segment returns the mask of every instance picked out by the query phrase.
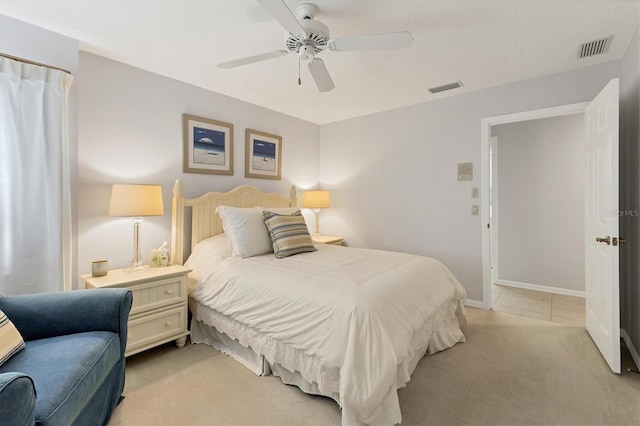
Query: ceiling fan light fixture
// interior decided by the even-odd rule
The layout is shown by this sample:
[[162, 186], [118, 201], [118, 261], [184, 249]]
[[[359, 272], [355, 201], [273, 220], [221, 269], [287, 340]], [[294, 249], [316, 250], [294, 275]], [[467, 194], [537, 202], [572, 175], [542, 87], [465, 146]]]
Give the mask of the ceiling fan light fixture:
[[314, 59], [315, 55], [315, 50], [313, 46], [309, 44], [305, 44], [299, 47], [298, 54], [300, 59], [306, 61], [310, 61]]

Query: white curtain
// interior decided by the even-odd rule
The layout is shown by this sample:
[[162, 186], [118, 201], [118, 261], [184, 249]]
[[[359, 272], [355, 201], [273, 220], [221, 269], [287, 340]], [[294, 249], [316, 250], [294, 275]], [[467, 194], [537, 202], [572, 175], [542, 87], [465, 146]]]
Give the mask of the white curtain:
[[71, 289], [71, 221], [68, 142], [68, 94], [73, 78], [68, 73], [0, 57], [0, 293], [7, 295], [66, 290]]

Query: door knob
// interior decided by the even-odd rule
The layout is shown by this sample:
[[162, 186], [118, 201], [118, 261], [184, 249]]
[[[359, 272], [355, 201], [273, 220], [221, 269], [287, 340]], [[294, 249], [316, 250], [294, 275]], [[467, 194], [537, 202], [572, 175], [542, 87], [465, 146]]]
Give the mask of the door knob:
[[610, 246], [611, 242], [610, 236], [605, 237], [607, 238], [596, 238], [596, 241], [599, 242], [603, 242]]

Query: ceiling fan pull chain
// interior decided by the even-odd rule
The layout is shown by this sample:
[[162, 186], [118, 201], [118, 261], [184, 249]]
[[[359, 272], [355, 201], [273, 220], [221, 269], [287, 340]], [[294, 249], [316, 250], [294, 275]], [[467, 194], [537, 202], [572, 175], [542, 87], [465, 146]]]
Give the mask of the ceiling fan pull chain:
[[300, 87], [301, 83], [301, 78], [300, 67], [301, 67], [300, 63], [301, 61], [299, 57], [298, 59], [299, 64], [298, 69], [298, 84]]

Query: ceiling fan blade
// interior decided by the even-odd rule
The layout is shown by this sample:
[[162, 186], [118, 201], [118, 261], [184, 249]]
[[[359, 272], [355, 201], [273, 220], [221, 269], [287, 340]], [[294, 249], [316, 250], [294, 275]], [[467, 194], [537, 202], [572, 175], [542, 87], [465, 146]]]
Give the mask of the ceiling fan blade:
[[281, 50], [274, 51], [252, 56], [238, 59], [221, 63], [217, 65], [218, 68], [225, 69], [237, 67], [271, 59], [280, 58], [278, 57], [285, 56], [289, 51]]
[[330, 91], [336, 87], [324, 63], [321, 59], [317, 58], [308, 63], [308, 67], [311, 75], [316, 84], [319, 91], [322, 92], [326, 92]]
[[414, 39], [409, 31], [401, 32], [377, 34], [340, 38], [329, 41], [329, 49], [336, 51], [357, 51], [366, 50], [389, 49], [408, 47]]
[[285, 30], [294, 35], [303, 35], [307, 33], [295, 16], [282, 0], [259, 0], [259, 3], [268, 11], [271, 16], [283, 26]]

